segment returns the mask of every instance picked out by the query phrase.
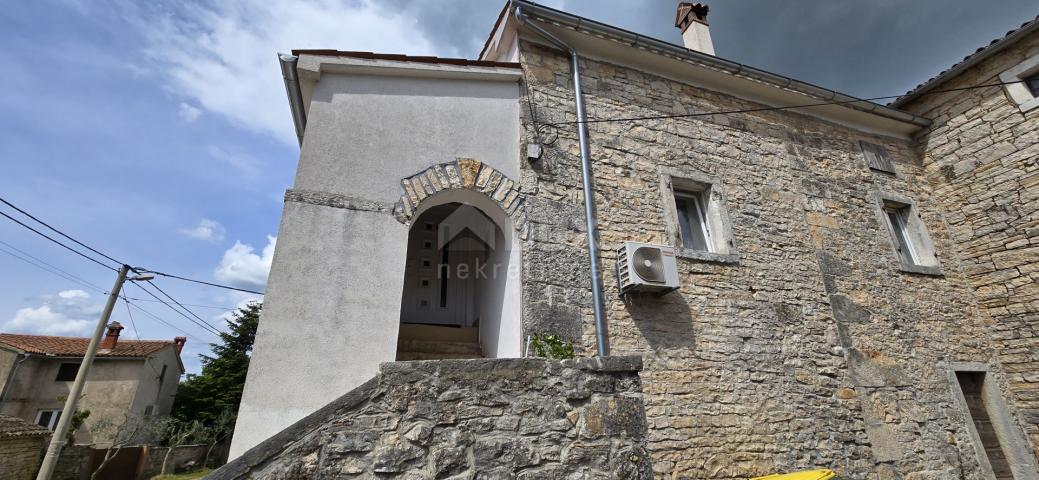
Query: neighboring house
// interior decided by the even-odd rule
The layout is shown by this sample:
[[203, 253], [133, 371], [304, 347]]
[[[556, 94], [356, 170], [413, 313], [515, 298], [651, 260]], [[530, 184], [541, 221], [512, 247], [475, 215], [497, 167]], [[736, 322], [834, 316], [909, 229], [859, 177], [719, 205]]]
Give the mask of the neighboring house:
[[46, 447], [46, 442], [50, 436], [50, 432], [45, 428], [37, 426], [16, 417], [0, 414], [0, 480], [28, 480], [34, 478], [36, 471]]
[[[187, 338], [178, 337], [171, 341], [120, 339], [120, 333], [123, 328], [117, 321], [108, 327], [91, 368], [77, 408], [92, 412], [76, 435], [76, 443], [105, 445], [104, 439], [95, 437], [94, 426], [101, 422], [118, 425], [127, 418], [150, 416], [166, 416], [171, 411], [179, 380], [185, 371], [179, 355]], [[52, 430], [56, 424], [89, 342], [89, 338], [47, 336], [0, 333], [0, 385], [4, 386], [0, 398], [0, 413], [17, 417]]]
[[[417, 358], [524, 357], [529, 335], [549, 331], [573, 342], [579, 355], [594, 356], [597, 344], [587, 231], [597, 227], [606, 332], [612, 354], [643, 356], [642, 389], [654, 473], [661, 478], [741, 478], [797, 468], [830, 467], [848, 478], [1035, 478], [1039, 439], [1039, 225], [1039, 163], [1039, 22], [1031, 22], [887, 107], [714, 56], [705, 5], [680, 3], [676, 17], [685, 48], [521, 0], [505, 7], [477, 61], [328, 50], [303, 50], [280, 58], [301, 148], [295, 184], [287, 193], [273, 265], [232, 446], [232, 458], [370, 379], [383, 362]], [[676, 258], [677, 289], [662, 295], [622, 294], [616, 261], [628, 241], [661, 245]], [[577, 53], [589, 134], [584, 145], [578, 128], [571, 51]], [[591, 193], [583, 187], [581, 150], [590, 152]], [[978, 85], [989, 87], [938, 93], [945, 89]], [[497, 273], [462, 276], [481, 267]]]

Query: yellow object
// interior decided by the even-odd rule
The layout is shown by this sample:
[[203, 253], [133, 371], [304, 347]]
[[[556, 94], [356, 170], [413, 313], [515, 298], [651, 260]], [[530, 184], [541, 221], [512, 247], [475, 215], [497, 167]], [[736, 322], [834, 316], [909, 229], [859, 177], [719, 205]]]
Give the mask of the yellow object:
[[750, 480], [827, 480], [835, 478], [836, 474], [832, 470], [826, 469], [817, 469], [819, 470], [814, 470], [798, 472], [786, 474], [777, 474], [761, 477], [757, 477]]

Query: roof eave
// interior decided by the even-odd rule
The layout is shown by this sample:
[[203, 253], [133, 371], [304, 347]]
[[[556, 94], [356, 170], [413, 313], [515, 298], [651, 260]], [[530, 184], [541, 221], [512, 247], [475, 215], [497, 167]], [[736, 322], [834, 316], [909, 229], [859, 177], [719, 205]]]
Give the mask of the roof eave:
[[769, 72], [736, 62], [688, 49], [665, 41], [650, 37], [524, 0], [512, 0], [512, 4], [521, 9], [523, 13], [533, 19], [582, 32], [679, 59], [721, 72], [744, 77], [776, 88], [794, 92], [826, 102], [832, 101], [843, 102], [840, 106], [914, 125], [918, 128], [926, 128], [932, 123], [929, 119], [789, 77]]
[[1039, 29], [1039, 16], [1037, 19], [1032, 21], [1001, 39], [981, 49], [955, 65], [890, 103], [890, 107], [900, 108], [923, 96], [940, 85], [998, 53]]

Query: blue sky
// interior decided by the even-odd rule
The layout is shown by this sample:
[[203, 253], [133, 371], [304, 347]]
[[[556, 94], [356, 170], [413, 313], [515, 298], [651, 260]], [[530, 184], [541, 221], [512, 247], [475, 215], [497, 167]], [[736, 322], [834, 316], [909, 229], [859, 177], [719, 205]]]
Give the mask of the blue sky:
[[[275, 53], [300, 47], [474, 57], [502, 4], [483, 0], [447, 1], [387, 0], [383, 2], [325, 0], [216, 2], [42, 1], [9, 3], [0, 13], [0, 37], [5, 74], [0, 75], [0, 195], [104, 252], [131, 264], [262, 291], [278, 226], [284, 190], [290, 186], [298, 154]], [[983, 7], [975, 2], [920, 0], [837, 1], [833, 0], [730, 0], [712, 2], [712, 32], [718, 55], [862, 96], [896, 94], [912, 87], [1039, 12], [1037, 1], [1008, 0]], [[104, 299], [98, 291], [40, 270], [0, 251], [0, 330], [73, 335], [88, 334]], [[678, 43], [679, 37], [672, 24], [675, 2], [667, 0], [552, 1], [551, 5]], [[0, 250], [20, 249], [107, 290], [115, 275], [43, 241], [7, 221], [0, 221]], [[250, 296], [160, 278], [159, 285], [183, 302], [223, 308], [193, 307], [195, 312], [214, 321]], [[198, 371], [197, 355], [215, 338], [154, 302], [137, 303], [190, 334], [185, 361], [189, 371]], [[182, 333], [139, 313], [134, 322], [142, 338], [171, 338]], [[134, 337], [124, 306], [112, 317], [128, 327], [123, 336]], [[149, 298], [131, 287], [131, 298]]]

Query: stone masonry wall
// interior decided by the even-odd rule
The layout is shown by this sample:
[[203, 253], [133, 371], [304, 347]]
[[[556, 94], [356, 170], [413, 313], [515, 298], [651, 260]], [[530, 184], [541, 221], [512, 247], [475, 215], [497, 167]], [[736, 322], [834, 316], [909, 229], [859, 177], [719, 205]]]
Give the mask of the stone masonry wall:
[[582, 359], [559, 362], [533, 359], [454, 360], [386, 363], [374, 379], [242, 455], [206, 478], [213, 480], [234, 479], [375, 478], [426, 479], [564, 479], [650, 479], [651, 473], [645, 442], [646, 425], [639, 376], [642, 361], [637, 357], [613, 357], [606, 359]]
[[[910, 141], [874, 136], [793, 112], [760, 112], [702, 118], [591, 123], [589, 128], [603, 256], [610, 340], [614, 355], [642, 355], [649, 446], [656, 478], [732, 479], [816, 467], [834, 468], [842, 478], [981, 478], [963, 413], [954, 407], [947, 362], [989, 363], [995, 378], [1004, 378], [985, 336], [982, 321], [940, 202]], [[578, 341], [578, 351], [588, 354], [595, 349], [584, 230], [578, 141], [574, 124], [542, 125], [576, 120], [567, 57], [561, 52], [522, 42], [521, 61], [545, 146], [542, 158], [523, 166], [521, 186], [527, 198], [530, 238], [524, 245], [524, 323], [528, 331], [555, 331]], [[660, 176], [663, 171], [718, 177], [724, 188], [738, 262], [713, 262], [680, 257], [681, 289], [664, 296], [619, 297], [612, 266], [624, 240], [668, 244]], [[584, 59], [582, 75], [589, 118], [595, 119], [752, 108], [760, 105], [623, 67]], [[922, 275], [901, 271], [876, 198], [878, 190], [912, 198], [934, 242], [943, 275]], [[860, 139], [883, 145], [895, 162], [897, 175], [870, 172], [859, 148]], [[534, 140], [534, 124], [524, 105], [524, 143]]]
[[34, 478], [49, 436], [29, 435], [31, 436], [17, 436], [5, 438], [0, 438], [0, 480], [28, 480]]
[[[934, 119], [934, 126], [920, 138], [926, 176], [946, 211], [950, 235], [961, 245], [964, 270], [976, 293], [1008, 380], [1010, 396], [1031, 439], [1032, 447], [1039, 455], [1039, 159], [1039, 110], [1023, 113], [1008, 97], [1002, 87], [980, 89], [923, 96], [907, 105], [905, 109]], [[941, 90], [998, 83], [1000, 73], [1039, 53], [1039, 35], [1023, 40], [936, 88]]]

